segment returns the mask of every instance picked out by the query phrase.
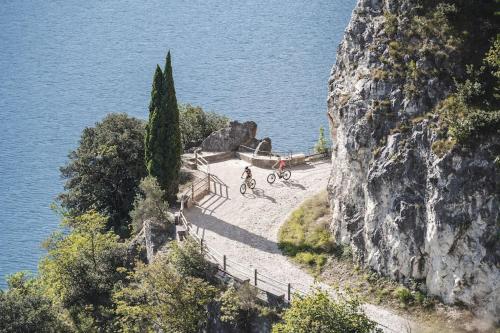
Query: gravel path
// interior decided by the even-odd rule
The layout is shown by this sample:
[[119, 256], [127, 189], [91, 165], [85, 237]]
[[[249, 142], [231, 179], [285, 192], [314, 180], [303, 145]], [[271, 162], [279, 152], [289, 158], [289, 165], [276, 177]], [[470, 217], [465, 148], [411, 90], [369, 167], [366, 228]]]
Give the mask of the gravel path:
[[[266, 178], [270, 170], [251, 167], [253, 176], [257, 183], [254, 190], [248, 189], [245, 195], [240, 194], [239, 189], [242, 182], [241, 175], [247, 163], [237, 159], [210, 164], [210, 172], [228, 187], [227, 195], [224, 187], [217, 186], [217, 194], [211, 193], [201, 200], [198, 205], [185, 212], [186, 217], [193, 225], [197, 233], [211, 249], [215, 250], [217, 260], [221, 261], [222, 254], [226, 255], [229, 271], [243, 277], [253, 279], [254, 269], [257, 269], [259, 278], [258, 285], [281, 294], [286, 293], [286, 283], [290, 283], [294, 291], [306, 291], [324, 285], [316, 284], [313, 277], [295, 265], [282, 255], [277, 245], [277, 236], [279, 228], [289, 215], [302, 201], [326, 188], [332, 164], [325, 162], [318, 162], [298, 167], [292, 168], [292, 178], [288, 181], [277, 179], [273, 186], [267, 183]], [[367, 304], [364, 309], [370, 317], [390, 328], [386, 332], [406, 332], [407, 320], [377, 306]], [[281, 285], [275, 282], [268, 284], [271, 279], [285, 283]]]

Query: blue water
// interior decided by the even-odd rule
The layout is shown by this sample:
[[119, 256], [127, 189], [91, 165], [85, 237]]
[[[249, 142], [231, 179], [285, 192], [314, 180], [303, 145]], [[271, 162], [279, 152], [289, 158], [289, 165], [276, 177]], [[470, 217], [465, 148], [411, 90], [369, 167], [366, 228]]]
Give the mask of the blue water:
[[101, 119], [109, 112], [124, 112], [137, 117], [146, 118], [153, 72], [157, 63], [163, 64], [167, 49], [172, 50], [174, 75], [178, 101], [201, 105], [204, 109], [226, 114], [232, 119], [257, 121], [259, 137], [271, 136], [275, 148], [301, 150], [312, 146], [317, 138], [319, 126], [328, 126], [326, 118], [327, 81], [337, 48], [356, 0], [282, 1], [227, 1], [215, 0], [193, 1], [81, 1], [1, 0], [0, 8], [0, 286], [4, 286], [4, 276], [19, 270], [36, 270], [38, 260], [44, 253], [39, 243], [57, 227], [58, 218], [48, 207], [62, 188], [58, 167], [65, 163], [68, 152], [76, 146], [82, 129]]

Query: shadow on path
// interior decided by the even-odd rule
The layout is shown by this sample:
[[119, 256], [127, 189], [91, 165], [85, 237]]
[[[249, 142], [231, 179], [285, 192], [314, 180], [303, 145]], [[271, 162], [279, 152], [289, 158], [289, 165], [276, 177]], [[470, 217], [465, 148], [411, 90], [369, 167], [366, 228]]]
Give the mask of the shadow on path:
[[272, 203], [276, 203], [276, 201], [273, 197], [266, 195], [264, 190], [260, 188], [254, 188], [252, 191], [253, 195], [257, 198], [261, 198], [266, 199], [272, 202]]
[[290, 188], [295, 188], [303, 190], [306, 190], [306, 187], [298, 182], [294, 180], [284, 180], [280, 182], [276, 182], [269, 185], [275, 188], [283, 188], [287, 187]]
[[[201, 207], [193, 207], [189, 210], [188, 219], [193, 225], [195, 230], [198, 235], [204, 235], [204, 231], [207, 230], [214, 232], [223, 237], [245, 244], [257, 249], [270, 253], [277, 254], [281, 254], [276, 242], [268, 240], [268, 239], [244, 229], [221, 220], [211, 215], [204, 214]], [[190, 218], [192, 216], [196, 216], [196, 219]]]
[[218, 208], [227, 201], [231, 199], [212, 193], [211, 194], [211, 195], [204, 198], [204, 200], [198, 204], [196, 206], [203, 210], [204, 215], [205, 214], [213, 214], [217, 208]]

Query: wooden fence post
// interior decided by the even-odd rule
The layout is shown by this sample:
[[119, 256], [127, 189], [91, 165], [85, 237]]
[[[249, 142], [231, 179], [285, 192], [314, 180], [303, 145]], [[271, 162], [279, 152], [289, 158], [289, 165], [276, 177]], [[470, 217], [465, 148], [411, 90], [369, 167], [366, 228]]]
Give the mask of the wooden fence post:
[[291, 299], [291, 285], [292, 284], [288, 283], [288, 289], [287, 296], [289, 302]]
[[226, 266], [226, 255], [223, 255], [223, 269], [226, 273], [227, 264]]
[[210, 183], [210, 179], [211, 177], [209, 172], [207, 175], [207, 181], [208, 193], [210, 193], [210, 186], [211, 188]]
[[257, 286], [257, 269], [254, 269], [254, 285]]
[[203, 239], [200, 239], [200, 250], [203, 255]]
[[191, 197], [193, 201], [195, 200], [194, 195], [194, 184], [191, 185], [192, 196]]

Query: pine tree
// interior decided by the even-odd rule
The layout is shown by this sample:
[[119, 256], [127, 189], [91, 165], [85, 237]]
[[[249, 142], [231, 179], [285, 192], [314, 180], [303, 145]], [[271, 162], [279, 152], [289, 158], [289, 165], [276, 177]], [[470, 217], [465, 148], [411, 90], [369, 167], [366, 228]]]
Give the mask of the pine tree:
[[167, 56], [165, 68], [163, 73], [158, 65], [154, 76], [149, 109], [149, 121], [146, 128], [145, 147], [145, 160], [148, 172], [152, 176], [156, 177], [161, 187], [166, 192], [166, 198], [170, 203], [175, 202], [178, 189], [181, 152], [181, 144], [179, 124], [179, 112], [176, 99], [172, 72], [170, 51]]

